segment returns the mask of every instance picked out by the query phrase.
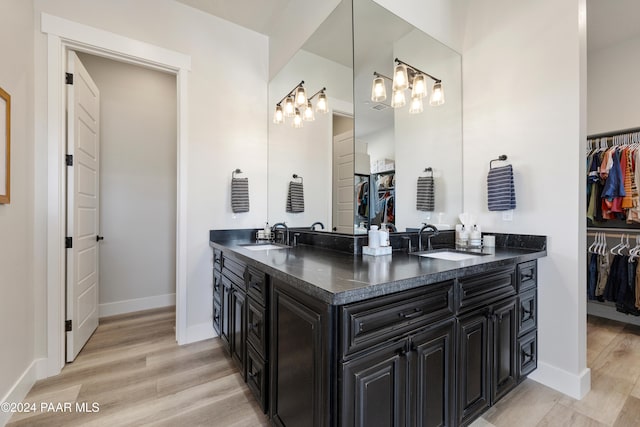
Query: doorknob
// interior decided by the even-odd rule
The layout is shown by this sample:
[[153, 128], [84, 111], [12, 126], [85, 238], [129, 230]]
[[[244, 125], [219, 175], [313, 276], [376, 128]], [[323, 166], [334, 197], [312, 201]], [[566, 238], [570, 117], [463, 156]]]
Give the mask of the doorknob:
[[96, 241], [98, 242], [105, 239], [104, 238], [103, 236], [102, 236], [96, 235]]

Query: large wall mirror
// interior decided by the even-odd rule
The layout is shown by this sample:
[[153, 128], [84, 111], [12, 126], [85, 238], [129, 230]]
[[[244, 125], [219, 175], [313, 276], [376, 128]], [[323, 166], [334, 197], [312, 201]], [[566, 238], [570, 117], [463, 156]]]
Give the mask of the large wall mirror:
[[[406, 22], [371, 0], [343, 0], [269, 84], [269, 106], [272, 115], [269, 126], [268, 185], [268, 220], [270, 224], [284, 220], [291, 227], [308, 227], [316, 221], [323, 222], [326, 232], [363, 233], [371, 224], [392, 223], [398, 231], [418, 227], [424, 222], [452, 226], [462, 209], [461, 59], [459, 54]], [[396, 58], [409, 65], [408, 78], [413, 85], [414, 69], [423, 72], [436, 79], [424, 78], [428, 96], [422, 99], [422, 112], [411, 111], [411, 87], [405, 90], [406, 106], [391, 108], [393, 94], [392, 83]], [[294, 127], [295, 117], [285, 117], [279, 125], [273, 122], [276, 105], [285, 106], [285, 97], [302, 82], [305, 89], [314, 114], [314, 121], [304, 120], [305, 106], [299, 105], [302, 127]], [[419, 177], [433, 177], [434, 205], [416, 209]], [[384, 100], [372, 101], [374, 73], [382, 74], [387, 96]], [[304, 212], [295, 212], [296, 186], [289, 197], [291, 181], [304, 184]], [[429, 102], [435, 81], [440, 80], [445, 99], [444, 104], [433, 106]], [[324, 93], [328, 102], [328, 113], [318, 111], [317, 104]]]

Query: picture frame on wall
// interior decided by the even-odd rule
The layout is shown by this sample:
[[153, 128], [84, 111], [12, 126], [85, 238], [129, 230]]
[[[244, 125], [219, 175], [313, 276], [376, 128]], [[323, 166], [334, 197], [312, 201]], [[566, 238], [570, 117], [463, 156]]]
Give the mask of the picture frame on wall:
[[11, 98], [9, 94], [0, 87], [0, 204], [10, 204], [10, 150], [11, 120]]

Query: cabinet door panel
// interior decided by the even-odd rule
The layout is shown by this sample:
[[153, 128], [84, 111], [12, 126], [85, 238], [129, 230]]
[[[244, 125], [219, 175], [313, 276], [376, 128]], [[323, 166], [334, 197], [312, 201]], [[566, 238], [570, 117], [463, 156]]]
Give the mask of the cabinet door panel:
[[267, 343], [265, 319], [265, 309], [255, 302], [252, 298], [247, 298], [247, 341], [254, 346], [255, 349], [262, 358], [266, 358], [267, 349], [266, 348]]
[[488, 408], [490, 401], [488, 362], [489, 352], [489, 322], [488, 318], [489, 312], [485, 313], [473, 314], [464, 318], [460, 319], [459, 328], [458, 381], [458, 419], [461, 424]]
[[517, 326], [516, 316], [517, 300], [515, 297], [495, 306], [492, 317], [493, 323], [493, 358], [492, 381], [492, 405], [515, 386], [517, 377], [516, 366]]
[[536, 289], [532, 289], [522, 293], [519, 297], [520, 304], [519, 305], [519, 328], [518, 335], [521, 336], [537, 328], [537, 302]]
[[230, 351], [230, 338], [229, 340], [231, 317], [231, 300], [232, 286], [230, 282], [223, 276], [221, 289], [222, 291], [221, 295], [220, 318], [220, 336], [227, 350]]
[[323, 327], [323, 315], [313, 307], [306, 305], [303, 301], [295, 299], [278, 287], [278, 283], [274, 279], [271, 293], [271, 344], [269, 357], [271, 370], [270, 381], [270, 407], [272, 423], [277, 426], [288, 426], [313, 427], [327, 425], [327, 415], [322, 411], [327, 399], [324, 388], [324, 376], [328, 374], [324, 368]]
[[518, 346], [518, 380], [519, 382], [525, 379], [527, 375], [537, 368], [537, 332], [535, 330], [519, 339]]
[[345, 426], [368, 427], [373, 426], [388, 427], [405, 425], [405, 406], [407, 365], [405, 348], [407, 344], [406, 339], [378, 349], [370, 354], [359, 357], [343, 364], [342, 371], [342, 380], [343, 388], [341, 425]]
[[407, 424], [417, 426], [451, 426], [455, 422], [452, 418], [454, 407], [454, 369], [455, 361], [454, 357], [455, 341], [455, 319], [452, 318], [415, 335], [411, 339], [411, 372], [409, 376], [413, 398], [411, 404], [409, 413], [412, 418]]
[[246, 298], [245, 293], [234, 288], [231, 293], [230, 339], [232, 359], [236, 362], [244, 379], [246, 374], [245, 369], [246, 345]]

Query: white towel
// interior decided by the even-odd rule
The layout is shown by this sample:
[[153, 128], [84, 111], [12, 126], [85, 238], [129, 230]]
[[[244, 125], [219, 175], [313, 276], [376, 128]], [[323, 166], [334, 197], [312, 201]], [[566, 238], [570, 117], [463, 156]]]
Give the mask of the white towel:
[[249, 211], [249, 201], [248, 178], [237, 178], [233, 177], [231, 185], [231, 204], [233, 213], [243, 213]]
[[501, 166], [490, 169], [487, 177], [488, 199], [488, 211], [502, 211], [516, 209], [515, 189], [512, 165]]
[[434, 190], [434, 178], [431, 176], [427, 177], [419, 177], [417, 184], [417, 192], [416, 209], [420, 211], [429, 211], [433, 212], [435, 210], [434, 201], [435, 197]]
[[300, 213], [304, 212], [304, 201], [303, 184], [298, 182], [291, 181], [289, 184], [289, 188], [287, 196], [286, 207], [286, 212], [291, 213]]

